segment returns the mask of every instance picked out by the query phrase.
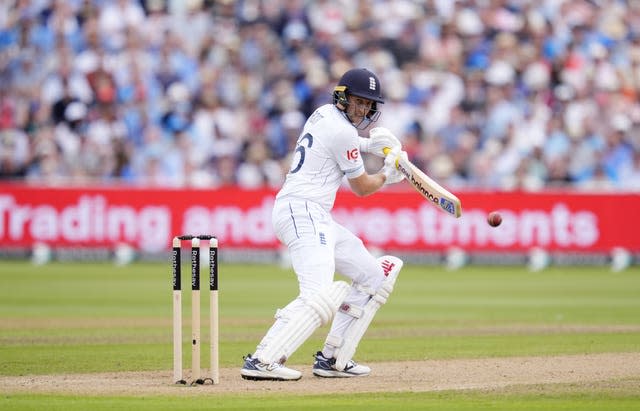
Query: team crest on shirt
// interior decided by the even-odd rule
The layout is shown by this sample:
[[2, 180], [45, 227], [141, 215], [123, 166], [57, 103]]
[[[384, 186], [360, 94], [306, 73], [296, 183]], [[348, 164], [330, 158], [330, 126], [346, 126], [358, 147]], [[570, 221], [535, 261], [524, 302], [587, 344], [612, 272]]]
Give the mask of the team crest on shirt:
[[347, 159], [350, 160], [354, 161], [358, 159], [359, 155], [359, 151], [357, 148], [353, 148], [355, 149], [347, 150], [346, 156], [347, 154]]

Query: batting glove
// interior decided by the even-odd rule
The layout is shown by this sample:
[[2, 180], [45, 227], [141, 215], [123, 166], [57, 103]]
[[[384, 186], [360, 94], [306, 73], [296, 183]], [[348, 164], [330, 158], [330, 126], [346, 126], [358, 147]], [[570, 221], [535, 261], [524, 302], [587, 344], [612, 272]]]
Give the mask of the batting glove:
[[403, 151], [398, 147], [397, 147], [388, 152], [385, 158], [383, 167], [380, 171], [386, 176], [385, 185], [394, 184], [401, 181], [406, 177], [398, 170], [398, 161], [401, 157], [407, 160], [407, 153]]
[[385, 157], [384, 149], [387, 148], [392, 150], [397, 147], [397, 148], [401, 149], [401, 144], [400, 142], [391, 131], [383, 127], [375, 127], [370, 130], [369, 138], [360, 138], [360, 151], [361, 151], [373, 154], [379, 157]]

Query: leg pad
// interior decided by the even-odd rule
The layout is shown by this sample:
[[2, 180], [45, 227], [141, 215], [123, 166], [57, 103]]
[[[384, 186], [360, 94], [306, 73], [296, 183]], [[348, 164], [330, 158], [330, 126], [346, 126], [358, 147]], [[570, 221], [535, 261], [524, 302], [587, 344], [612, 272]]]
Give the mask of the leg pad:
[[354, 355], [360, 340], [361, 340], [369, 326], [374, 316], [380, 307], [385, 304], [394, 287], [395, 282], [404, 263], [399, 258], [392, 256], [383, 256], [378, 259], [382, 267], [386, 277], [376, 291], [371, 293], [371, 297], [367, 303], [362, 307], [351, 306], [343, 304], [339, 310], [355, 318], [349, 326], [342, 337], [333, 335], [329, 335], [326, 340], [326, 344], [335, 347], [334, 357], [336, 358], [336, 369], [343, 370]]
[[330, 322], [351, 288], [345, 281], [336, 281], [327, 288], [309, 298], [305, 299], [302, 308], [294, 313], [282, 312], [285, 310], [279, 310], [275, 317], [287, 320], [282, 329], [268, 340], [260, 342], [263, 347], [259, 355], [260, 362], [267, 364], [278, 362], [282, 363], [294, 353], [312, 334], [317, 328]]

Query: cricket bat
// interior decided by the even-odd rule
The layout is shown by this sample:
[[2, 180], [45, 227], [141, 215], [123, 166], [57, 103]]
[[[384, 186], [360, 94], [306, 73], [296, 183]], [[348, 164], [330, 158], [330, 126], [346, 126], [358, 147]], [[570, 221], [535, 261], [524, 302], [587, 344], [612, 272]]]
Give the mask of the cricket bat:
[[[460, 200], [454, 195], [428, 176], [412, 163], [401, 156], [396, 161], [396, 167], [406, 178], [413, 188], [432, 204], [447, 213], [458, 218], [462, 215], [462, 208]], [[383, 149], [385, 155], [392, 149], [388, 148]]]

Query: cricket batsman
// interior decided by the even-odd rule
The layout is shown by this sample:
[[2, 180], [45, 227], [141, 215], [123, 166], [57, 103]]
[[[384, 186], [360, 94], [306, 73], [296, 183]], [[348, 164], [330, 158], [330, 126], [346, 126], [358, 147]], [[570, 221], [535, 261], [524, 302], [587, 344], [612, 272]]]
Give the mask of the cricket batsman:
[[[371, 369], [352, 360], [356, 349], [378, 309], [387, 301], [403, 263], [398, 257], [384, 256], [377, 259], [367, 250], [360, 239], [332, 218], [331, 213], [337, 192], [345, 175], [352, 191], [359, 196], [369, 196], [386, 185], [399, 182], [405, 177], [395, 168], [398, 157], [405, 155], [397, 138], [385, 128], [372, 128], [368, 138], [360, 137], [358, 131], [366, 128], [380, 117], [378, 106], [383, 102], [379, 78], [366, 68], [355, 68], [344, 73], [333, 92], [333, 103], [320, 106], [307, 120], [297, 141], [290, 169], [283, 186], [277, 195], [272, 214], [272, 221], [277, 237], [288, 249], [299, 286], [299, 296], [275, 313], [275, 321], [257, 346], [255, 352], [246, 356], [241, 371], [242, 378], [253, 380], [298, 380], [303, 375], [299, 371], [285, 367], [285, 362], [312, 334], [317, 328], [332, 321], [330, 330], [322, 349], [316, 353], [313, 368], [313, 375], [330, 378], [367, 376]], [[383, 167], [376, 174], [367, 174], [360, 152], [366, 152], [385, 158]], [[350, 279], [352, 284], [333, 280], [336, 271]], [[383, 151], [386, 147], [392, 150], [385, 156]]]

